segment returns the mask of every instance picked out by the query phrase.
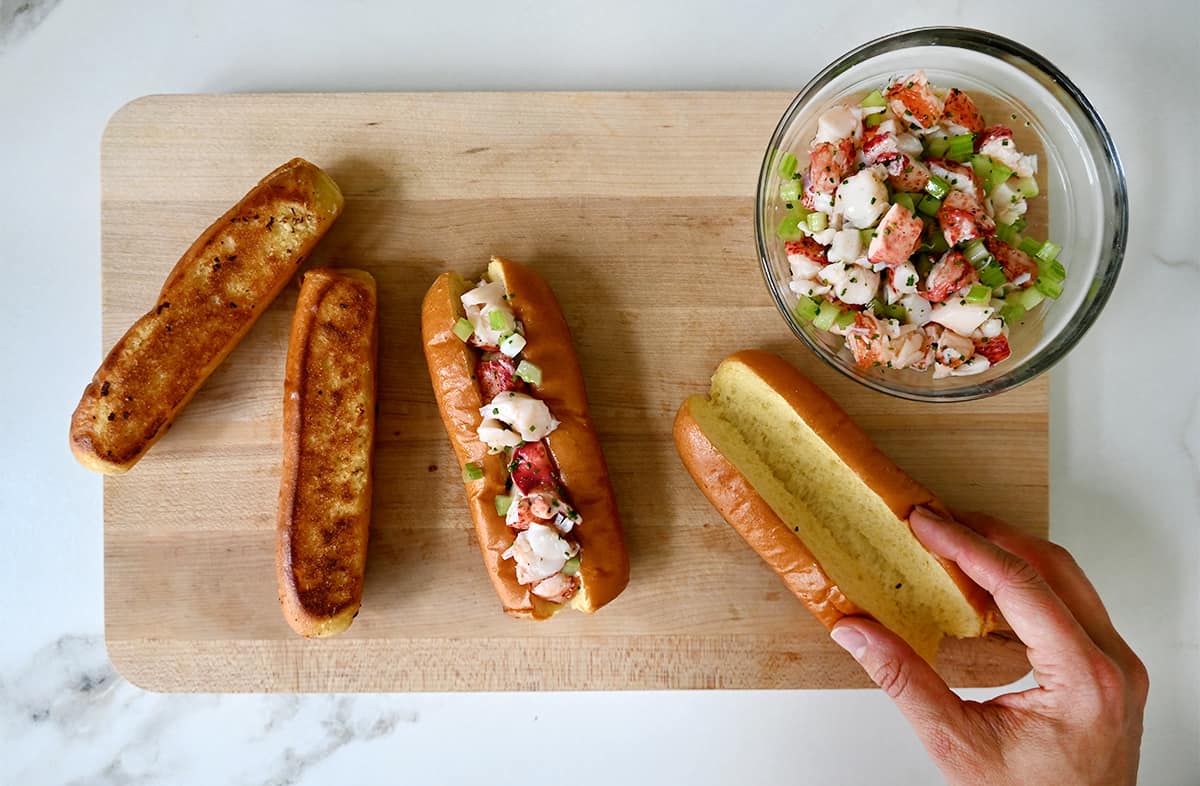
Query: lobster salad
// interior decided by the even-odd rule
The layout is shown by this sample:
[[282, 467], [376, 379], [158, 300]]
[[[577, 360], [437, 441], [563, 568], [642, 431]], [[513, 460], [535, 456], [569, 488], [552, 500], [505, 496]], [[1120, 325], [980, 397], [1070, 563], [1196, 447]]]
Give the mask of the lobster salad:
[[858, 104], [836, 104], [821, 115], [803, 162], [790, 152], [777, 158], [781, 177], [780, 196], [787, 210], [776, 232], [784, 243], [791, 274], [789, 288], [799, 297], [793, 312], [798, 319], [843, 337], [859, 368], [930, 370], [934, 378], [978, 374], [1010, 357], [1009, 328], [1046, 299], [1060, 296], [1066, 276], [1056, 243], [1022, 236], [1028, 201], [1039, 196], [1037, 156], [1023, 154], [1014, 142], [1012, 129], [1001, 124], [987, 125], [973, 99], [962, 90], [932, 86], [920, 70], [871, 93]]
[[[502, 558], [514, 560], [518, 583], [529, 586], [532, 594], [557, 604], [569, 601], [579, 589], [580, 546], [571, 533], [582, 521], [577, 511], [569, 504], [545, 438], [559, 426], [545, 402], [530, 393], [542, 383], [542, 369], [522, 358], [526, 343], [523, 326], [515, 317], [502, 281], [483, 281], [460, 297], [467, 316], [458, 320], [453, 329], [459, 338], [479, 350], [474, 376], [485, 404], [480, 410], [481, 420], [476, 433], [492, 454], [505, 454], [507, 471], [506, 494], [495, 496], [495, 507], [515, 536]], [[467, 463], [463, 470], [464, 481], [480, 480], [485, 475], [479, 464]]]

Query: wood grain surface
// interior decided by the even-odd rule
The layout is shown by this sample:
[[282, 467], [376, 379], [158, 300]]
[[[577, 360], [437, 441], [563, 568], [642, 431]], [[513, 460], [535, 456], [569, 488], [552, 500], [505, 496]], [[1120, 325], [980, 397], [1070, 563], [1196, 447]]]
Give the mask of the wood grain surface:
[[[113, 116], [102, 143], [103, 350], [152, 303], [164, 277], [188, 243], [264, 174], [292, 156], [303, 156], [328, 170], [346, 193], [346, 211], [309, 264], [360, 267], [377, 277], [381, 315], [380, 384], [374, 512], [363, 611], [348, 632], [331, 640], [302, 640], [289, 631], [277, 605], [273, 558], [274, 528], [280, 471], [283, 367], [296, 286], [286, 291], [196, 397], [171, 430], [128, 476], [104, 478], [106, 639], [115, 666], [135, 684], [162, 691], [371, 691], [863, 687], [867, 678], [693, 487], [670, 442], [673, 413], [686, 395], [703, 390], [718, 360], [738, 349], [757, 346], [785, 355], [834, 396], [897, 462], [953, 506], [988, 510], [1044, 535], [1047, 529], [1047, 382], [1043, 379], [1000, 397], [964, 404], [920, 405], [873, 393], [824, 366], [792, 337], [766, 293], [753, 244], [753, 195], [762, 152], [790, 94], [744, 93], [556, 93], [155, 96], [132, 102]], [[419, 302], [428, 284], [446, 267], [474, 275], [492, 253], [530, 263], [555, 287], [574, 334], [627, 532], [633, 574], [628, 591], [594, 617], [567, 613], [543, 624], [505, 618], [481, 566], [456, 464], [437, 414], [419, 343]], [[958, 686], [1007, 683], [1028, 670], [1021, 648], [999, 638], [947, 644], [939, 668]]]

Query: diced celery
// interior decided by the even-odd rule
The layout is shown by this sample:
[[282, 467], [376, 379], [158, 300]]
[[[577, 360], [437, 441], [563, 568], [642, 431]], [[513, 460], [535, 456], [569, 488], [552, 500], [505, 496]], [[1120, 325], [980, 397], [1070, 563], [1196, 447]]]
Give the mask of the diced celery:
[[788, 179], [793, 178], [797, 171], [798, 162], [796, 156], [790, 152], [785, 152], [780, 159], [779, 164], [778, 172], [781, 177]]
[[1026, 229], [1027, 223], [1026, 219], [1022, 216], [1017, 219], [1012, 225], [1013, 229], [1017, 232], [1022, 232]]
[[811, 323], [817, 328], [823, 330], [829, 330], [841, 312], [840, 308], [834, 303], [830, 301], [822, 301], [819, 306], [818, 313]]
[[915, 268], [920, 279], [926, 279], [930, 272], [934, 261], [928, 255], [922, 255], [917, 258], [915, 265]]
[[1001, 319], [1007, 324], [1011, 325], [1022, 317], [1026, 312], [1026, 308], [1019, 303], [1015, 302], [1010, 298], [998, 312]]
[[993, 159], [991, 171], [989, 179], [986, 185], [986, 190], [989, 194], [997, 186], [1006, 182], [1013, 173], [1007, 166]]
[[962, 251], [967, 260], [977, 267], [987, 260], [989, 253], [982, 238], [974, 238], [966, 243], [963, 247]]
[[471, 338], [474, 332], [474, 328], [470, 322], [464, 318], [459, 318], [455, 323], [453, 327], [453, 333], [461, 340], [465, 342]]
[[1050, 298], [1056, 298], [1060, 296], [1062, 292], [1062, 282], [1057, 282], [1039, 277], [1035, 284], [1035, 289]]
[[807, 217], [792, 213], [784, 216], [777, 228], [777, 234], [779, 238], [786, 240], [797, 240], [805, 235], [800, 229], [798, 224]]
[[915, 211], [916, 207], [914, 202], [913, 195], [909, 193], [900, 192], [893, 195], [892, 200], [893, 204], [899, 204], [905, 207], [910, 213]]
[[990, 301], [992, 293], [992, 287], [982, 284], [975, 284], [969, 289], [965, 299], [968, 303], [981, 305], [986, 304]]
[[821, 300], [801, 295], [793, 309], [793, 313], [797, 319], [806, 322], [810, 322], [817, 316]]
[[1016, 302], [1023, 306], [1025, 310], [1032, 310], [1042, 303], [1045, 297], [1044, 294], [1035, 288], [1031, 287], [1009, 295], [1008, 302]]
[[806, 219], [806, 223], [810, 232], [821, 232], [827, 228], [828, 216], [824, 213], [817, 211], [810, 212]]
[[1067, 274], [1065, 267], [1056, 260], [1048, 262], [1039, 262], [1039, 274], [1042, 278], [1059, 283], [1064, 282]]
[[931, 233], [929, 242], [930, 250], [936, 253], [940, 254], [949, 250], [949, 245], [945, 237], [944, 233], [939, 227], [935, 227]]
[[865, 107], [887, 107], [887, 102], [880, 90], [875, 90], [869, 94], [860, 102], [860, 106]]
[[865, 247], [869, 246], [870, 243], [875, 234], [875, 230], [871, 228], [859, 230], [861, 246]]
[[997, 221], [996, 238], [1009, 245], [1017, 245], [1020, 241], [1020, 237], [1014, 225], [1006, 224]]
[[884, 113], [876, 113], [867, 116], [864, 118], [864, 122], [867, 127], [877, 127], [884, 121]]
[[493, 309], [488, 312], [488, 320], [491, 328], [502, 333], [512, 333], [515, 329], [515, 323], [513, 317], [506, 312], [498, 309]]
[[929, 195], [925, 195], [917, 206], [919, 212], [932, 217], [936, 216], [942, 204], [941, 199]]
[[904, 306], [899, 303], [885, 304], [882, 309], [882, 314], [887, 318], [903, 321], [906, 317], [907, 311]]
[[801, 185], [800, 181], [790, 179], [783, 181], [780, 185], [780, 197], [784, 202], [791, 203], [799, 202], [800, 198]]
[[1037, 197], [1040, 193], [1036, 178], [1031, 176], [1018, 179], [1015, 184], [1014, 190], [1024, 198], [1032, 198]]
[[973, 170], [981, 183], [989, 183], [992, 169], [992, 162], [990, 158], [986, 156], [977, 154], [971, 156], [970, 161]]
[[506, 516], [512, 504], [512, 497], [508, 495], [496, 495], [494, 499], [494, 503], [497, 514], [501, 516]]
[[964, 162], [970, 159], [973, 154], [973, 147], [974, 135], [969, 133], [950, 137], [946, 153], [946, 158], [959, 162]]
[[1036, 258], [1044, 262], [1051, 262], [1056, 260], [1058, 254], [1061, 250], [1061, 246], [1047, 240], [1035, 254]]
[[982, 284], [995, 289], [1005, 284], [1006, 278], [1002, 267], [993, 260], [988, 260], [979, 270], [979, 278]]
[[927, 137], [926, 149], [929, 157], [939, 158], [943, 157], [947, 150], [950, 143], [949, 137], [941, 137], [931, 138]]
[[568, 576], [574, 576], [578, 573], [580, 565], [580, 556], [577, 554], [569, 559], [568, 559], [561, 570], [561, 573]]
[[1022, 252], [1035, 257], [1041, 250], [1044, 244], [1030, 237], [1025, 237], [1019, 243], [1018, 247]]
[[463, 465], [462, 472], [462, 477], [464, 481], [472, 481], [482, 479], [484, 475], [483, 470], [477, 463], [469, 462]]
[[938, 175], [931, 174], [928, 181], [925, 186], [925, 191], [934, 198], [940, 200], [944, 198], [948, 193], [951, 187], [949, 183]]
[[855, 318], [855, 312], [847, 310], [839, 314], [835, 321], [837, 326], [844, 329], [854, 322]]
[[530, 384], [539, 385], [542, 383], [542, 370], [536, 365], [525, 360], [521, 360], [515, 371], [515, 375]]

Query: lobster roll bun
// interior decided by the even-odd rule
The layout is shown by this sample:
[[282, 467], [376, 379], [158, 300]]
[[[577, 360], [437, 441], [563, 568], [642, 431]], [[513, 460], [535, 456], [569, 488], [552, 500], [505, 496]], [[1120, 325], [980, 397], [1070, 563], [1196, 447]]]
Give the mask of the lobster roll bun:
[[494, 256], [481, 280], [469, 281], [452, 271], [439, 276], [424, 297], [421, 320], [425, 356], [440, 413], [462, 471], [467, 498], [485, 565], [506, 613], [518, 618], [545, 619], [568, 606], [590, 614], [615, 598], [628, 583], [629, 566], [618, 512], [601, 448], [589, 413], [584, 382], [565, 317], [548, 284], [528, 267]]
[[721, 362], [713, 377], [709, 396], [690, 396], [679, 409], [674, 428], [675, 445], [688, 471], [716, 509], [827, 628], [846, 615], [871, 616], [895, 632], [931, 663], [943, 637], [969, 638], [985, 635], [996, 623], [989, 597], [952, 563], [929, 552], [912, 533], [907, 519], [917, 505], [950, 515], [934, 495], [888, 459], [829, 396], [783, 359], [761, 351], [740, 351]]

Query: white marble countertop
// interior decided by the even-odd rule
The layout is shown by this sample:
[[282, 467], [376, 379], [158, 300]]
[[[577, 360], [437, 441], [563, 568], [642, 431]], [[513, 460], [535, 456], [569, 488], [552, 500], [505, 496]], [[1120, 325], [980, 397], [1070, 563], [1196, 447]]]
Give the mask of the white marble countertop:
[[[899, 14], [895, 3], [859, 1], [850, 20], [827, 3], [808, 13], [798, 4], [697, 2], [686, 12], [640, 3], [426, 3], [423, 11], [385, 2], [176, 2], [0, 0], [0, 265], [0, 318], [11, 375], [1, 393], [0, 432], [11, 449], [0, 458], [0, 517], [7, 535], [0, 557], [0, 596], [8, 599], [10, 633], [0, 645], [0, 784], [54, 784], [539, 783], [559, 776], [574, 783], [725, 783], [920, 784], [937, 782], [936, 772], [892, 705], [877, 691], [705, 692], [660, 694], [193, 696], [148, 694], [126, 683], [108, 664], [102, 638], [101, 482], [71, 461], [65, 438], [68, 416], [99, 357], [98, 144], [108, 116], [126, 101], [146, 93], [341, 90], [795, 88], [839, 53], [876, 35], [924, 24], [961, 24], [994, 30], [1045, 53], [1083, 88], [1109, 125], [1128, 170], [1132, 224], [1125, 270], [1104, 316], [1052, 378], [1052, 530], [1093, 577], [1120, 628], [1149, 665], [1153, 684], [1145, 729], [1143, 784], [1200, 783], [1200, 584], [1200, 382], [1194, 318], [1200, 275], [1193, 211], [1200, 160], [1193, 135], [1199, 96], [1200, 17], [1195, 2], [1008, 2], [969, 12], [960, 1], [932, 0]], [[572, 748], [567, 756], [547, 756], [547, 746], [514, 744], [525, 730]]]

